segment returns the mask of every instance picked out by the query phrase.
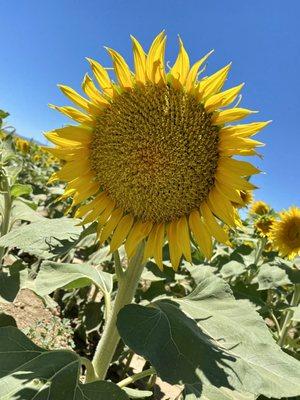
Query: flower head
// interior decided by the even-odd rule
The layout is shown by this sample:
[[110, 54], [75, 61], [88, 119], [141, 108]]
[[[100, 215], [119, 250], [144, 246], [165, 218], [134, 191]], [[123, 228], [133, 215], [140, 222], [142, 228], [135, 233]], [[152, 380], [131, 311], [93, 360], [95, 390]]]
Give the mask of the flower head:
[[269, 205], [262, 201], [257, 201], [253, 203], [250, 210], [250, 214], [255, 216], [256, 215], [264, 215], [268, 213], [269, 213], [270, 209]]
[[276, 221], [272, 226], [269, 236], [273, 242], [273, 246], [283, 255], [291, 259], [300, 254], [300, 209], [296, 207], [290, 207], [289, 210], [280, 213], [280, 220]]
[[272, 217], [268, 216], [262, 216], [258, 219], [257, 219], [254, 225], [256, 229], [261, 236], [267, 236], [269, 233], [275, 221], [276, 220]]
[[238, 107], [228, 108], [239, 95], [243, 84], [221, 91], [230, 69], [230, 64], [211, 75], [199, 80], [199, 70], [211, 53], [203, 57], [192, 66], [182, 41], [179, 39], [179, 54], [172, 68], [166, 73], [164, 58], [166, 37], [164, 31], [156, 37], [147, 54], [136, 39], [132, 37], [134, 64], [134, 74], [129, 68], [123, 57], [113, 49], [106, 49], [112, 59], [117, 82], [112, 81], [106, 69], [96, 61], [88, 59], [98, 87], [87, 74], [82, 85], [86, 98], [66, 86], [60, 85], [62, 92], [82, 110], [71, 107], [52, 107], [78, 122], [78, 126], [69, 126], [49, 132], [46, 137], [58, 146], [50, 151], [66, 163], [52, 178], [67, 181], [65, 197], [72, 196], [74, 206], [89, 200], [78, 208], [76, 217], [84, 217], [83, 223], [98, 220], [100, 243], [111, 237], [110, 246], [113, 252], [123, 243], [130, 258], [141, 240], [146, 239], [145, 258], [154, 257], [159, 267], [162, 267], [162, 247], [168, 239], [172, 266], [177, 269], [182, 255], [191, 262], [191, 234], [206, 257], [210, 257], [212, 252], [212, 236], [221, 242], [228, 243], [228, 235], [217, 221], [222, 221], [229, 226], [235, 226], [238, 216], [233, 204], [244, 204], [239, 191], [255, 188], [246, 178], [259, 172], [251, 163], [234, 159], [234, 155], [245, 156], [256, 154], [255, 148], [263, 144], [250, 138], [269, 123], [259, 122], [225, 126], [225, 124], [239, 120], [251, 114], [250, 110]]

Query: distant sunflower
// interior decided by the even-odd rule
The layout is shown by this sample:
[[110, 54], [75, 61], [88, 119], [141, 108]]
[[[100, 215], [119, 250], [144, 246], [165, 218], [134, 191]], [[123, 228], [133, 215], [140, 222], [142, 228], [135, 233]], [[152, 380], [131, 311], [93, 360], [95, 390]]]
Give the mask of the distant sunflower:
[[263, 236], [267, 236], [270, 232], [275, 220], [273, 217], [265, 216], [263, 216], [257, 220], [256, 221], [254, 225], [259, 234]]
[[296, 207], [290, 207], [289, 210], [280, 213], [280, 220], [276, 221], [272, 226], [269, 236], [273, 242], [274, 247], [284, 256], [288, 257], [289, 259], [293, 259], [295, 256], [300, 255], [300, 209]]
[[252, 190], [242, 190], [238, 192], [241, 198], [243, 203], [241, 204], [240, 204], [233, 202], [234, 207], [239, 208], [248, 207], [251, 203], [253, 200], [253, 194]]
[[267, 214], [270, 210], [270, 209], [269, 205], [262, 201], [257, 201], [253, 203], [250, 209], [250, 214], [255, 215], [263, 215]]
[[221, 92], [230, 68], [230, 64], [208, 77], [198, 80], [199, 68], [205, 63], [211, 52], [190, 67], [189, 57], [180, 38], [178, 57], [169, 72], [165, 71], [164, 57], [166, 37], [163, 31], [154, 40], [147, 55], [137, 40], [132, 37], [135, 73], [131, 71], [122, 56], [114, 50], [107, 48], [113, 62], [117, 83], [111, 80], [106, 69], [94, 60], [88, 59], [99, 89], [87, 74], [81, 87], [89, 99], [83, 97], [69, 87], [60, 85], [62, 92], [83, 111], [70, 107], [51, 106], [78, 122], [78, 126], [69, 126], [46, 133], [47, 138], [58, 146], [50, 152], [65, 161], [65, 165], [51, 179], [68, 181], [64, 197], [72, 196], [74, 207], [90, 198], [90, 201], [77, 209], [76, 217], [84, 217], [84, 224], [97, 220], [99, 225], [99, 238], [101, 243], [110, 238], [111, 251], [116, 250], [123, 242], [129, 258], [133, 255], [138, 244], [145, 238], [145, 258], [154, 257], [158, 266], [162, 269], [162, 247], [168, 239], [172, 266], [177, 269], [182, 255], [191, 262], [191, 234], [206, 257], [210, 257], [212, 252], [212, 236], [222, 243], [229, 243], [228, 235], [217, 221], [222, 221], [229, 226], [236, 226], [237, 214], [232, 202], [243, 204], [239, 190], [251, 190], [255, 187], [245, 178], [260, 171], [248, 162], [232, 159], [233, 155], [248, 156], [256, 154], [255, 148], [263, 144], [250, 138], [269, 123], [257, 122], [243, 125], [223, 126], [229, 122], [237, 121], [251, 114], [250, 110], [238, 107], [222, 109], [237, 99], [243, 84]]

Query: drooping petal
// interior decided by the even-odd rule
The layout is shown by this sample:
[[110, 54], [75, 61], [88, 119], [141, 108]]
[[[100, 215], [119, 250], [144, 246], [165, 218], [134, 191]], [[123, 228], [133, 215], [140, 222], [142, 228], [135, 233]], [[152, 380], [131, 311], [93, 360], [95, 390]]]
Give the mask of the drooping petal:
[[113, 211], [109, 220], [103, 228], [101, 229], [99, 239], [100, 244], [104, 243], [109, 237], [113, 232], [116, 227], [120, 221], [123, 215], [123, 210], [120, 208], [118, 208]]
[[233, 171], [241, 176], [248, 176], [260, 173], [261, 171], [248, 162], [240, 160], [236, 160], [229, 157], [220, 157], [218, 164], [220, 168], [223, 168], [228, 170]]
[[162, 250], [164, 242], [165, 236], [165, 225], [166, 224], [162, 223], [157, 226], [157, 227], [155, 235], [155, 240], [153, 250], [153, 255], [156, 263], [161, 270], [163, 270]]
[[139, 243], [146, 237], [147, 237], [152, 228], [153, 224], [150, 222], [137, 221], [133, 226], [126, 240], [125, 247], [126, 253], [130, 259], [133, 255]]
[[229, 238], [227, 234], [217, 222], [210, 209], [207, 204], [203, 202], [200, 207], [200, 210], [204, 220], [205, 225], [207, 226], [208, 230], [212, 236], [216, 238], [218, 241], [227, 245], [229, 244]]
[[128, 214], [124, 216], [123, 216], [121, 220], [117, 226], [112, 236], [110, 247], [111, 252], [115, 251], [117, 248], [121, 246], [121, 245], [127, 237], [130, 231], [134, 221], [133, 215]]
[[176, 270], [178, 269], [182, 253], [179, 246], [178, 241], [179, 241], [178, 234], [178, 221], [176, 220], [171, 222], [170, 222], [168, 226], [167, 231], [169, 246], [170, 258], [173, 269]]
[[227, 224], [229, 226], [235, 226], [235, 222], [234, 209], [231, 202], [224, 196], [218, 190], [216, 187], [213, 187], [209, 194], [208, 198], [206, 200], [207, 204], [212, 212], [221, 220]]
[[228, 136], [232, 136], [247, 137], [252, 136], [259, 132], [262, 129], [268, 125], [272, 121], [268, 121], [266, 122], [257, 122], [246, 124], [230, 126], [223, 127], [220, 131], [220, 135], [224, 136], [224, 137]]
[[89, 144], [92, 138], [92, 131], [90, 127], [82, 126], [67, 126], [62, 128], [51, 131], [44, 134], [51, 142], [59, 146], [66, 147], [82, 146]]
[[189, 225], [195, 239], [200, 249], [206, 258], [210, 259], [212, 255], [212, 242], [210, 233], [209, 233], [207, 228], [203, 223], [200, 216], [199, 211], [195, 210], [190, 213], [189, 220]]
[[187, 261], [192, 262], [191, 251], [190, 242], [190, 238], [188, 224], [187, 220], [185, 216], [184, 216], [179, 219], [177, 228], [178, 236], [178, 242], [181, 248], [181, 250], [183, 254]]

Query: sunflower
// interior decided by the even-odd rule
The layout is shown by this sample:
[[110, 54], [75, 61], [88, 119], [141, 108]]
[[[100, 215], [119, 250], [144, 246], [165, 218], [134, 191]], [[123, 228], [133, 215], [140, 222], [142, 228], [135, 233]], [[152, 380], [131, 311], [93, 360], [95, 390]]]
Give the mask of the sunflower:
[[270, 209], [269, 205], [267, 204], [263, 201], [257, 201], [253, 203], [250, 210], [250, 214], [255, 216], [256, 215], [264, 215], [268, 213], [269, 213]]
[[243, 203], [241, 204], [233, 202], [234, 207], [239, 208], [237, 209], [241, 208], [248, 207], [251, 202], [252, 204], [253, 199], [253, 195], [252, 190], [242, 190], [238, 192], [241, 198]]
[[238, 218], [233, 202], [242, 205], [241, 190], [251, 190], [255, 187], [245, 178], [261, 171], [248, 162], [234, 159], [233, 155], [250, 156], [256, 154], [255, 148], [263, 144], [250, 138], [269, 123], [258, 122], [225, 126], [229, 122], [237, 121], [251, 114], [250, 110], [237, 107], [224, 109], [237, 99], [243, 84], [222, 91], [231, 63], [213, 74], [199, 80], [199, 69], [207, 60], [211, 52], [204, 56], [191, 67], [188, 55], [180, 38], [178, 57], [169, 72], [165, 71], [164, 55], [166, 42], [165, 32], [161, 32], [154, 40], [148, 52], [144, 51], [140, 43], [132, 36], [134, 67], [133, 73], [122, 56], [112, 48], [106, 48], [112, 60], [117, 82], [112, 81], [106, 69], [96, 61], [88, 58], [98, 88], [88, 74], [84, 77], [82, 88], [88, 98], [83, 97], [68, 86], [60, 85], [62, 92], [79, 108], [50, 106], [76, 121], [78, 125], [64, 127], [47, 133], [46, 137], [58, 147], [49, 150], [65, 162], [61, 170], [54, 174], [51, 180], [63, 180], [67, 182], [65, 197], [72, 196], [74, 206], [78, 206], [76, 217], [83, 217], [83, 224], [98, 220], [100, 244], [110, 238], [110, 247], [113, 252], [124, 242], [129, 259], [133, 255], [137, 246], [142, 240], [146, 241], [144, 258], [154, 257], [158, 266], [162, 269], [162, 246], [168, 240], [172, 266], [177, 269], [182, 255], [191, 262], [191, 236], [207, 258], [212, 255], [212, 236], [222, 243], [228, 243], [228, 236], [218, 221], [234, 227]]
[[269, 233], [275, 221], [276, 220], [272, 217], [267, 216], [263, 216], [256, 220], [256, 221], [254, 225], [256, 229], [261, 236], [267, 236]]
[[290, 207], [289, 210], [280, 213], [280, 220], [276, 221], [272, 226], [269, 236], [272, 241], [275, 248], [284, 256], [288, 257], [289, 259], [293, 259], [295, 256], [300, 255], [300, 209], [296, 207]]

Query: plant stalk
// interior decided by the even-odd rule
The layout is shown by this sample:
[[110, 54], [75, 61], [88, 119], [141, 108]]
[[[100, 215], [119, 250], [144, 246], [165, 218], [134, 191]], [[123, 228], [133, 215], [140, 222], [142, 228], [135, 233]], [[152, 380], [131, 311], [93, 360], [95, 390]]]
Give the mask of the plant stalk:
[[101, 338], [96, 350], [93, 361], [93, 364], [97, 379], [101, 380], [105, 379], [109, 367], [120, 339], [116, 324], [119, 311], [126, 305], [131, 303], [134, 297], [135, 292], [145, 264], [142, 263], [144, 250], [144, 241], [138, 247], [136, 253], [131, 259], [127, 268], [119, 279], [119, 284], [117, 294], [107, 321]]
[[137, 381], [138, 380], [142, 379], [147, 376], [156, 374], [156, 372], [154, 368], [152, 367], [148, 369], [139, 373], [133, 375], [119, 382], [117, 385], [122, 388], [127, 386]]
[[[2, 219], [1, 228], [1, 237], [8, 233], [9, 229], [11, 212], [12, 204], [12, 199], [10, 193], [10, 188], [7, 179], [6, 177], [3, 183], [4, 194], [3, 195], [4, 199], [4, 203]], [[5, 253], [5, 247], [0, 247], [0, 270], [2, 269], [3, 259], [3, 257]]]
[[[278, 345], [282, 347], [285, 343], [286, 337], [288, 333], [292, 316], [293, 316], [293, 310], [288, 310], [285, 317], [280, 333], [278, 343]], [[295, 284], [295, 288], [291, 302], [290, 307], [295, 307], [299, 304], [300, 300], [300, 284]]]

